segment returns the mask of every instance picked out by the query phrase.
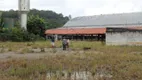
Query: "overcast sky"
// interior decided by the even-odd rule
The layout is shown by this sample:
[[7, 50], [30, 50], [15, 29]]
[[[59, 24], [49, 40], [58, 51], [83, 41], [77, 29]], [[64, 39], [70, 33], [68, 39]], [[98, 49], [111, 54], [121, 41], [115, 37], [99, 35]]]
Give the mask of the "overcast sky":
[[[61, 13], [66, 16], [71, 15], [74, 17], [81, 16], [96, 15], [100, 14], [104, 14], [121, 13], [134, 12], [138, 12], [142, 11], [142, 0], [31, 0], [31, 8], [34, 8], [42, 10], [52, 10], [58, 13]], [[0, 10], [8, 10], [12, 9], [17, 10], [18, 8], [18, 0], [0, 0]]]

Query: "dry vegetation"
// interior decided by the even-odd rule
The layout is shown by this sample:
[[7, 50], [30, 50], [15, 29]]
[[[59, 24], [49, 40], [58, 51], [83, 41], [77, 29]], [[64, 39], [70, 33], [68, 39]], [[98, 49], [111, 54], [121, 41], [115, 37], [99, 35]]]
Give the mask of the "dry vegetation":
[[[56, 49], [52, 51], [55, 51], [54, 55], [50, 55], [46, 56], [39, 59], [31, 60], [22, 58], [20, 59], [12, 59], [12, 58], [2, 61], [0, 61], [0, 80], [46, 80], [46, 76], [47, 72], [52, 72], [61, 71], [62, 76], [63, 75], [62, 71], [67, 71], [68, 73], [69, 74], [75, 71], [90, 71], [92, 76], [99, 75], [112, 75], [111, 79], [106, 77], [107, 76], [100, 76], [97, 78], [94, 77], [92, 80], [142, 80], [142, 75], [141, 77], [142, 71], [142, 67], [141, 69], [142, 63], [142, 47], [140, 46], [106, 46], [100, 42], [89, 42], [73, 41], [70, 46], [72, 53], [69, 51], [66, 53], [63, 52], [63, 54], [56, 52]], [[36, 43], [28, 42], [19, 43], [13, 42], [1, 42], [0, 44], [1, 54], [5, 54], [8, 52], [16, 52], [17, 54], [22, 53], [28, 54], [29, 53], [35, 53], [30, 49], [41, 49], [42, 54], [43, 53], [50, 54], [50, 53], [43, 50], [49, 48], [50, 48], [50, 44], [47, 40], [47, 42], [34, 42]], [[57, 46], [55, 47], [61, 47], [61, 42], [57, 42], [56, 44]], [[91, 49], [89, 50], [84, 50], [83, 51], [84, 47], [91, 47]], [[62, 79], [55, 76], [53, 80], [62, 80]]]

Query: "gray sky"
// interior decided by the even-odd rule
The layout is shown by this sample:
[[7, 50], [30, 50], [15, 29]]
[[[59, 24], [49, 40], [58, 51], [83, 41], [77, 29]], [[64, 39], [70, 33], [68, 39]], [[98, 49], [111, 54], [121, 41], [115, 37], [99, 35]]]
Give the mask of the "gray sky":
[[[52, 10], [58, 13], [63, 13], [63, 15], [67, 15], [65, 16], [72, 15], [73, 17], [82, 16], [95, 15], [102, 14], [106, 14], [119, 13], [136, 12], [142, 11], [142, 0], [31, 0], [31, 8], [34, 8], [42, 10]], [[18, 0], [0, 0], [0, 10], [8, 10], [12, 9], [17, 10], [18, 8]]]

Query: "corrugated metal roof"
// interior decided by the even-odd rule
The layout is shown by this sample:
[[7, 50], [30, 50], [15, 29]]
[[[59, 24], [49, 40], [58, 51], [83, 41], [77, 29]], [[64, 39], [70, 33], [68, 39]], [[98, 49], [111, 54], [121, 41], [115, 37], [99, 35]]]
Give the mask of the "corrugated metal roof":
[[69, 28], [71, 29], [63, 28], [65, 29], [56, 29], [46, 30], [45, 34], [64, 34], [62, 35], [69, 34], [105, 34], [106, 32], [106, 28], [71, 28], [73, 29]]
[[105, 27], [103, 28], [108, 27], [127, 27], [138, 26], [142, 26], [142, 12], [136, 12], [134, 13], [129, 13], [117, 14], [99, 15], [91, 16], [77, 17], [72, 19], [65, 24], [64, 27], [97, 27], [95, 28], [101, 27]]

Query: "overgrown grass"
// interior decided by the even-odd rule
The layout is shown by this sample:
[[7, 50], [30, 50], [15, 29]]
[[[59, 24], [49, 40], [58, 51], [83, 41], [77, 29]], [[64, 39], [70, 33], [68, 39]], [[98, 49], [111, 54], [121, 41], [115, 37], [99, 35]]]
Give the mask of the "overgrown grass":
[[[99, 42], [91, 41], [93, 42], [85, 41], [71, 41], [70, 46], [71, 49], [76, 50], [81, 50], [85, 47], [89, 47], [94, 50], [103, 52], [108, 53], [126, 53], [131, 52], [129, 53], [134, 52], [140, 52], [142, 51], [142, 47], [140, 46], [107, 46], [103, 44], [105, 43]], [[31, 48], [35, 49], [40, 48], [51, 48], [51, 44], [50, 41], [42, 41], [38, 42], [33, 42], [35, 43], [31, 42], [0, 42], [0, 46], [1, 44], [0, 48], [8, 48], [10, 52], [11, 51], [15, 51], [14, 52], [20, 49]], [[55, 44], [57, 48], [61, 48], [62, 46], [62, 42], [60, 41], [56, 42]]]
[[78, 71], [82, 71], [86, 70], [92, 72], [92, 74], [96, 74], [98, 69], [105, 69], [107, 73], [113, 75], [113, 80], [124, 80], [131, 79], [138, 80], [142, 79], [141, 75], [142, 73], [142, 67], [141, 69], [142, 63], [142, 55], [138, 54], [126, 54], [128, 53], [122, 54], [116, 54], [112, 53], [106, 54], [95, 54], [91, 53], [77, 54], [77, 53], [66, 56], [68, 55], [63, 55], [49, 56], [41, 59], [28, 61], [29, 60], [10, 60], [5, 62], [1, 62], [1, 74], [6, 74], [12, 77], [15, 76], [20, 78], [21, 79], [25, 79], [25, 80], [31, 77], [35, 78], [37, 76], [42, 75], [46, 75], [46, 72], [49, 71], [61, 71], [65, 70], [69, 72]]
[[[3, 77], [8, 76], [11, 78], [5, 80], [30, 80], [34, 80], [35, 78], [41, 80], [45, 80], [46, 72], [51, 71], [53, 72], [58, 71], [63, 71], [65, 70], [69, 72], [78, 71], [89, 71], [94, 75], [103, 70], [105, 74], [110, 74], [114, 77], [110, 78], [113, 80], [141, 80], [142, 78], [141, 73], [142, 75], [142, 67], [141, 69], [142, 63], [142, 47], [140, 46], [108, 46], [104, 45], [100, 42], [88, 42], [82, 41], [84, 42], [78, 41], [72, 41], [70, 47], [76, 52], [72, 54], [62, 54], [50, 55], [40, 59], [36, 60], [15, 59], [14, 59], [6, 61], [0, 61], [0, 78], [1, 76]], [[6, 47], [11, 46], [12, 50], [15, 49], [19, 49], [19, 47], [15, 47], [19, 45], [20, 45], [20, 48], [31, 47], [44, 48], [50, 48], [50, 42], [45, 42], [25, 43], [15, 43], [7, 42], [5, 43], [0, 43], [0, 45], [4, 45]], [[91, 50], [86, 51], [83, 51], [83, 49], [85, 47], [91, 47]], [[56, 44], [58, 48], [59, 47], [61, 46], [61, 42], [57, 42]], [[83, 53], [79, 53], [79, 51], [82, 51], [84, 52]]]

